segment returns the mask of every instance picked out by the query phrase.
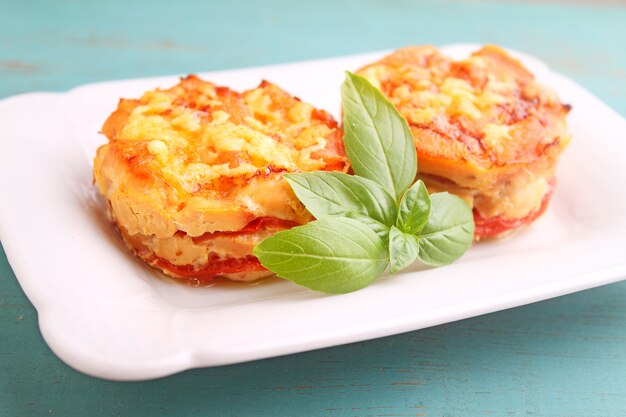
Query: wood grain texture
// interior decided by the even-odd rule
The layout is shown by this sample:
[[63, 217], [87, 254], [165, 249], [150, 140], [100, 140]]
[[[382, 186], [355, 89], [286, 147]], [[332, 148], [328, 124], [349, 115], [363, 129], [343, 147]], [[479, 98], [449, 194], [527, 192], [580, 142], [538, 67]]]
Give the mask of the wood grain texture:
[[[65, 366], [48, 350], [38, 330], [36, 313], [22, 292], [3, 254], [0, 250], [0, 417], [57, 415], [62, 416], [201, 416], [555, 416], [626, 416], [626, 282], [434, 328], [356, 344], [232, 366], [189, 371], [160, 380], [137, 383], [118, 383], [89, 378]], [[587, 87], [620, 112], [626, 115], [626, 9], [622, 7], [598, 7], [458, 2], [428, 3], [410, 0], [345, 2], [325, 0], [314, 2], [219, 2], [193, 0], [184, 4], [143, 0], [131, 3], [113, 0], [87, 2], [55, 1], [11, 1], [3, 3], [0, 18], [0, 97], [35, 90], [64, 90], [83, 83], [111, 79], [213, 70], [275, 63], [384, 49], [410, 44], [464, 42], [495, 43], [530, 52]]]

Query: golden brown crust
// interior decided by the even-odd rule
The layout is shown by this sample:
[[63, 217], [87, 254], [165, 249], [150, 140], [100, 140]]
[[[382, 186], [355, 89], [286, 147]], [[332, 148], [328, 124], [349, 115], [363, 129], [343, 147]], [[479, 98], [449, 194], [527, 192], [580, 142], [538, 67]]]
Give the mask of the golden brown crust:
[[[240, 275], [239, 271], [259, 271], [260, 265], [249, 260], [254, 246], [273, 232], [309, 221], [311, 217], [281, 177], [284, 172], [319, 170], [348, 170], [348, 165], [343, 148], [341, 132], [333, 118], [324, 111], [318, 110], [265, 81], [258, 87], [241, 93], [189, 76], [170, 89], [149, 91], [139, 100], [120, 99], [118, 107], [105, 122], [102, 131], [110, 141], [98, 149], [94, 164], [95, 183], [109, 203], [112, 214], [129, 246], [144, 260], [172, 275], [193, 276], [194, 271], [208, 279], [208, 269], [219, 276], [210, 265], [230, 260], [224, 271], [239, 279], [246, 279], [259, 274]], [[269, 229], [267, 221], [253, 233], [235, 234], [259, 218], [277, 219]], [[233, 236], [195, 239], [204, 236], [212, 236], [217, 232], [234, 232]], [[232, 259], [248, 259], [248, 263], [236, 262]]]
[[568, 142], [565, 120], [569, 107], [561, 103], [553, 92], [536, 82], [533, 75], [518, 61], [496, 46], [486, 46], [462, 61], [455, 61], [439, 53], [433, 46], [403, 48], [357, 71], [367, 78], [385, 94], [407, 120], [414, 136], [419, 159], [419, 170], [425, 181], [434, 190], [449, 190], [467, 199], [482, 218], [501, 217], [507, 219], [522, 218], [539, 209], [554, 173], [556, 161]]

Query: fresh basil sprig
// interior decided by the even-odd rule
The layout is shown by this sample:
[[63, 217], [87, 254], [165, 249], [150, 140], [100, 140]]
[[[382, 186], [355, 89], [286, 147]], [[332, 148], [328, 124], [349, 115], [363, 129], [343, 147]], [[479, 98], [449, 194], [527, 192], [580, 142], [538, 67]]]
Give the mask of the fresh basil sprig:
[[298, 198], [317, 220], [304, 225], [276, 233], [255, 247], [254, 253], [265, 267], [279, 276], [311, 289], [332, 294], [345, 293], [364, 288], [382, 274], [389, 264], [391, 274], [406, 268], [418, 259], [427, 265], [440, 266], [453, 262], [465, 253], [473, 241], [474, 229], [473, 215], [468, 204], [460, 198], [445, 192], [429, 195], [421, 179], [414, 183], [417, 172], [417, 159], [413, 137], [406, 121], [383, 95], [363, 77], [348, 72], [341, 89], [343, 107], [344, 145], [354, 171], [354, 176], [336, 172], [315, 172], [288, 174], [284, 176]]

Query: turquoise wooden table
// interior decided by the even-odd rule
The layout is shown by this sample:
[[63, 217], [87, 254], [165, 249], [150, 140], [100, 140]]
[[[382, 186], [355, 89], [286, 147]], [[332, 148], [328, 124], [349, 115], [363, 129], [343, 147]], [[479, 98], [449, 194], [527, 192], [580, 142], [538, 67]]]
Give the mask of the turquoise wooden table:
[[[36, 312], [23, 294], [4, 254], [0, 251], [0, 416], [7, 416], [317, 416], [626, 416], [626, 282], [472, 319], [382, 339], [262, 361], [217, 368], [193, 370], [159, 380], [135, 383], [117, 383], [90, 378], [64, 365], [48, 350], [38, 330]], [[36, 90], [61, 91], [83, 83], [104, 80], [244, 67], [393, 48], [409, 44], [465, 42], [495, 43], [533, 53], [589, 89], [626, 116], [626, 8], [616, 7], [447, 2], [433, 4], [404, 0], [390, 2], [321, 0], [299, 4], [285, 0], [274, 2], [170, 2], [109, 0], [93, 2], [4, 0], [0, 9], [0, 97]]]

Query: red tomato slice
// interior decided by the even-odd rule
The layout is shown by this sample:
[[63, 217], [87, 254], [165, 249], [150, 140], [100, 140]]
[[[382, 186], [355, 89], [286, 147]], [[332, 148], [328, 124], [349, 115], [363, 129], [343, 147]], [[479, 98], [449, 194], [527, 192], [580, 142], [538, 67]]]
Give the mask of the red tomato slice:
[[504, 218], [501, 216], [497, 216], [486, 219], [480, 216], [480, 215], [475, 209], [473, 212], [475, 224], [475, 238], [488, 238], [495, 237], [507, 231], [515, 229], [524, 225], [529, 224], [542, 215], [546, 209], [554, 189], [554, 185], [552, 181], [548, 190], [543, 197], [540, 208], [530, 213], [525, 217], [513, 220]]
[[[243, 272], [262, 271], [266, 270], [260, 263], [256, 257], [250, 256], [243, 258], [220, 258], [216, 255], [208, 259], [208, 263], [199, 269], [191, 265], [175, 265], [163, 259], [156, 257], [149, 261], [150, 265], [160, 268], [184, 281], [195, 282], [199, 281], [201, 285], [211, 281], [218, 276], [226, 274]], [[236, 231], [219, 231], [211, 233], [206, 233], [201, 236], [192, 238], [195, 243], [206, 241], [219, 236], [235, 236], [245, 234], [252, 234], [262, 230], [274, 230], [276, 231], [288, 229], [299, 225], [298, 223], [272, 217], [260, 217], [253, 220], [241, 229]], [[184, 235], [180, 230], [177, 234]]]
[[191, 265], [186, 265], [182, 266], [173, 264], [160, 258], [155, 258], [150, 264], [160, 268], [175, 276], [181, 281], [198, 282], [202, 285], [210, 282], [218, 276], [225, 274], [233, 273], [257, 271], [262, 271], [266, 270], [261, 264], [257, 258], [253, 256], [249, 256], [245, 258], [231, 258], [221, 259], [216, 256], [212, 259], [209, 259], [208, 263], [203, 267], [198, 269]]

